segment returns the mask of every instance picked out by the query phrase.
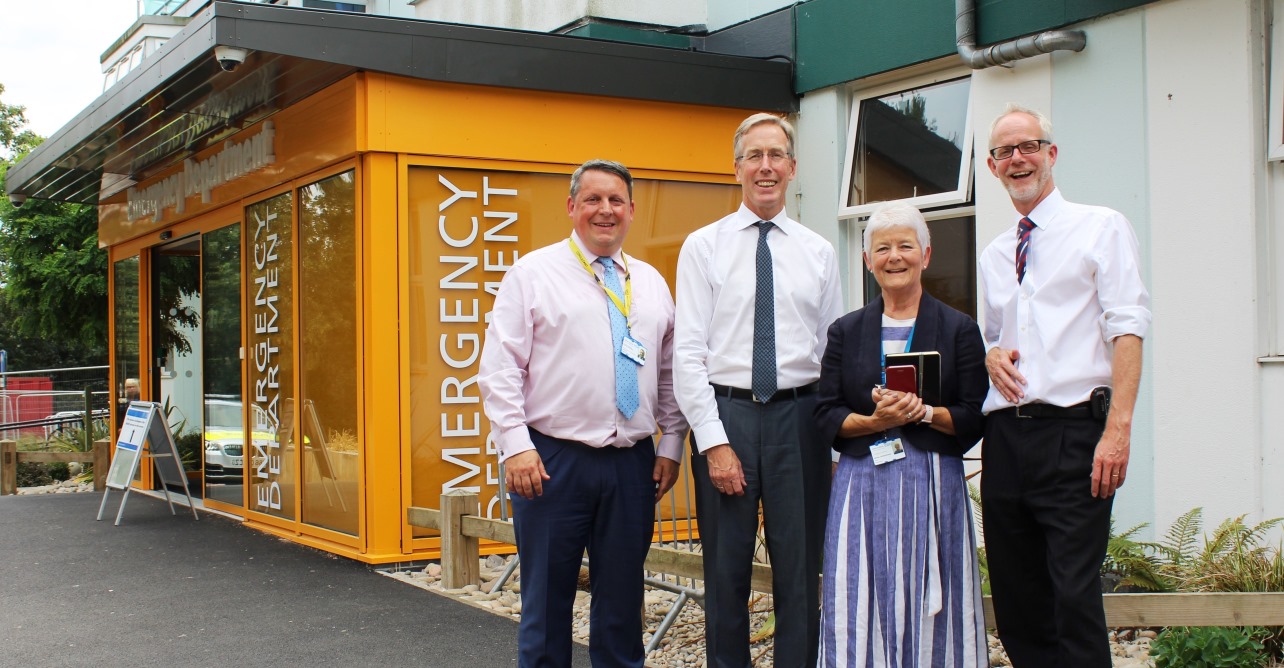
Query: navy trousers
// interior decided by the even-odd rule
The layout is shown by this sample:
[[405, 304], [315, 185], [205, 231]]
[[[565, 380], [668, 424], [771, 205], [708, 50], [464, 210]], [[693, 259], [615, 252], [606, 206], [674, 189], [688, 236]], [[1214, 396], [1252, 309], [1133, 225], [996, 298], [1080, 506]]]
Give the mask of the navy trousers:
[[1106, 550], [1113, 497], [1100, 499], [1091, 496], [1091, 471], [1095, 448], [1104, 428], [1101, 422], [1089, 419], [1017, 418], [1012, 411], [999, 411], [988, 416], [983, 450], [982, 501], [983, 525], [997, 631], [1014, 668], [1107, 668], [1112, 665], [1103, 607], [1099, 572]]
[[543, 483], [543, 494], [530, 500], [514, 495], [512, 501], [517, 546], [521, 565], [522, 614], [519, 630], [519, 667], [524, 668], [570, 668], [573, 608], [583, 553], [587, 550], [590, 561], [590, 655], [593, 666], [641, 668], [644, 664], [642, 641], [643, 567], [654, 530], [654, 443], [650, 437], [628, 448], [593, 448], [575, 442], [552, 438], [532, 430], [530, 434], [550, 478]]
[[724, 495], [712, 487], [706, 457], [692, 452], [692, 473], [696, 487], [698, 519], [704, 556], [707, 661], [710, 668], [749, 668], [749, 604], [751, 571], [761, 503], [767, 548], [771, 559], [776, 626], [772, 657], [777, 668], [812, 668], [818, 661], [820, 575], [825, 525], [831, 480], [831, 450], [818, 442], [813, 416], [815, 396], [763, 404], [720, 396], [715, 399], [732, 448], [741, 462], [747, 485], [745, 496]]

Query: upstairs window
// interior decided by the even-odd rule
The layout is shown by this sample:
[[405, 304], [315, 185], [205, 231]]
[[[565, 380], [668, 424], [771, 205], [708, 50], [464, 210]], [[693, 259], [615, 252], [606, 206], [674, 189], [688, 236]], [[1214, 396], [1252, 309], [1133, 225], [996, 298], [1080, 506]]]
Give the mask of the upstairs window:
[[969, 111], [970, 77], [935, 80], [916, 87], [905, 87], [904, 83], [859, 93], [854, 100], [840, 206], [840, 218], [864, 217], [880, 202], [903, 200], [920, 208], [930, 208], [965, 204], [971, 201], [972, 165], [971, 153], [972, 133]]

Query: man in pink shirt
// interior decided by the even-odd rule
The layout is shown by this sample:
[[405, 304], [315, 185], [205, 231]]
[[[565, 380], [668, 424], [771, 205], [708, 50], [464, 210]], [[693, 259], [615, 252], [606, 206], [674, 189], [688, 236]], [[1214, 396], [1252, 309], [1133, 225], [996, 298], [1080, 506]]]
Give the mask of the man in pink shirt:
[[[494, 303], [478, 373], [485, 409], [511, 491], [517, 546], [521, 561], [522, 617], [519, 633], [519, 666], [570, 667], [572, 612], [582, 554], [587, 550], [591, 564], [590, 656], [594, 665], [642, 667], [643, 566], [654, 528], [654, 505], [674, 484], [688, 427], [677, 406], [672, 387], [673, 300], [665, 280], [653, 267], [621, 252], [633, 216], [632, 177], [626, 168], [615, 162], [592, 159], [573, 173], [567, 207], [574, 228], [569, 238], [525, 255], [507, 272]], [[663, 433], [657, 445], [653, 437], [657, 424]]]

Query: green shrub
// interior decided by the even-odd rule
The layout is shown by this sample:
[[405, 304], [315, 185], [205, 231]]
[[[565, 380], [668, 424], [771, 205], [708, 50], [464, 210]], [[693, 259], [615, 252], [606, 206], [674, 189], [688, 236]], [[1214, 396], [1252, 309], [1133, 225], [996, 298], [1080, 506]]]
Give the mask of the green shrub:
[[65, 481], [70, 478], [70, 473], [68, 463], [64, 462], [53, 462], [46, 465], [49, 477], [54, 481], [59, 482]]
[[18, 487], [31, 487], [48, 485], [54, 482], [53, 478], [50, 476], [47, 465], [40, 463], [22, 462], [17, 464], [16, 473], [16, 483]]
[[1261, 639], [1267, 635], [1266, 629], [1259, 627], [1170, 627], [1162, 631], [1150, 645], [1150, 656], [1154, 661], [1156, 668], [1258, 668], [1268, 665], [1269, 661], [1263, 650]]

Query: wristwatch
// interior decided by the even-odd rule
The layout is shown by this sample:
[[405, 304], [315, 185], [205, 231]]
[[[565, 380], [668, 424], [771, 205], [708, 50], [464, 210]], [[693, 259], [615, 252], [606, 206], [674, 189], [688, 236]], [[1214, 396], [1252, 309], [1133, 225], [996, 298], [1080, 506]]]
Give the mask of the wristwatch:
[[931, 424], [933, 418], [934, 410], [931, 405], [925, 405], [925, 412], [924, 416], [919, 422], [926, 424]]

